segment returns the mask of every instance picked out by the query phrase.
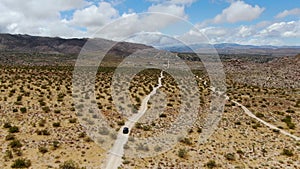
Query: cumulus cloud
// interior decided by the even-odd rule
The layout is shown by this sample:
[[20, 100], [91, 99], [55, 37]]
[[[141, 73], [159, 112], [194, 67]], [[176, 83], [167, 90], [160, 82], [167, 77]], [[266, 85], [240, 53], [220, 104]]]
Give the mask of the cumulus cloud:
[[83, 9], [76, 10], [73, 15], [73, 18], [69, 21], [66, 22], [70, 24], [72, 24], [70, 25], [85, 27], [88, 29], [92, 29], [93, 30], [97, 28], [99, 28], [115, 19], [119, 17], [119, 13], [110, 3], [106, 2], [99, 2], [98, 6], [94, 5], [87, 7]]
[[157, 4], [159, 5], [153, 5], [148, 8], [148, 12], [158, 12], [165, 13], [167, 12], [169, 14], [174, 15], [178, 17], [186, 18], [187, 17], [184, 10], [185, 9], [184, 6], [174, 5], [175, 4], [169, 5]]
[[[98, 19], [101, 17], [96, 17], [92, 20], [90, 20], [89, 25], [83, 25], [89, 27], [87, 28], [92, 28], [92, 23], [95, 27], [95, 29], [89, 29], [89, 34], [94, 34], [95, 36], [115, 40], [122, 40], [127, 37], [138, 32], [157, 32], [170, 25], [181, 20], [175, 17], [183, 18], [187, 17], [184, 10], [185, 9], [183, 6], [172, 4], [166, 5], [168, 4], [155, 4], [157, 5], [152, 5], [148, 8], [146, 13], [141, 14], [133, 13], [128, 13], [130, 14], [125, 13], [117, 17], [113, 16], [117, 16], [113, 11], [109, 13], [107, 21], [99, 23], [101, 20]], [[78, 17], [81, 22], [86, 22], [85, 17]], [[168, 14], [162, 14], [166, 12], [164, 11], [168, 11]], [[111, 9], [111, 5], [110, 7], [106, 7], [107, 9]], [[86, 11], [87, 15], [88, 14], [92, 13]], [[112, 21], [111, 23], [107, 22], [108, 20]], [[76, 11], [74, 15], [76, 17]], [[95, 31], [100, 30], [97, 32]]]
[[274, 23], [270, 25], [264, 29], [259, 32], [259, 36], [266, 37], [276, 37], [289, 38], [291, 37], [296, 38], [300, 38], [300, 21], [292, 21], [288, 22], [284, 22]]
[[234, 23], [242, 21], [251, 21], [259, 17], [261, 14], [265, 9], [258, 6], [259, 5], [252, 6], [242, 1], [233, 1], [230, 6], [222, 11], [222, 13], [216, 16], [212, 21], [214, 23], [220, 23], [225, 22]]
[[177, 22], [180, 22], [181, 20], [171, 15], [169, 15], [158, 13], [148, 13], [140, 14], [132, 13], [130, 14], [124, 14], [119, 18], [110, 24], [107, 25], [101, 29], [100, 28], [101, 31], [96, 34], [95, 35], [99, 37], [116, 40], [123, 40], [128, 37], [131, 36], [136, 33], [143, 32], [159, 32], [163, 29]]
[[196, 1], [198, 0], [148, 0], [148, 1], [161, 4], [170, 4], [185, 5], [189, 5], [195, 2]]
[[[242, 44], [265, 45], [295, 45], [295, 44], [287, 44], [286, 42], [290, 39], [295, 39], [300, 38], [300, 21], [291, 21], [287, 22], [261, 22], [254, 25], [243, 25], [231, 28], [226, 27], [214, 26], [203, 27], [200, 25], [196, 26], [200, 32], [208, 37], [211, 43], [237, 43]], [[194, 38], [194, 35], [185, 34], [186, 38]]]
[[300, 8], [296, 8], [289, 10], [285, 10], [276, 15], [275, 18], [285, 18], [285, 17], [294, 15], [295, 16], [300, 16]]
[[26, 34], [38, 35], [51, 36], [62, 36], [79, 35], [81, 33], [65, 25], [60, 19], [60, 11], [76, 9], [81, 8], [89, 4], [89, 3], [83, 0], [67, 0], [63, 1], [59, 0], [52, 0], [36, 1], [38, 0], [26, 1], [18, 0], [14, 1], [6, 0], [2, 0], [0, 3], [0, 28], [1, 32], [17, 33]]

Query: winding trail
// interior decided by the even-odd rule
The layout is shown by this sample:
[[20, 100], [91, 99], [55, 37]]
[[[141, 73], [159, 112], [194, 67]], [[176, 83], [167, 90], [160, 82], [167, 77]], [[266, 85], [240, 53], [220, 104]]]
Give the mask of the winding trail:
[[277, 127], [261, 119], [254, 115], [251, 111], [241, 104], [235, 101], [231, 100], [231, 101], [239, 106], [243, 109], [246, 114], [260, 122], [270, 128], [273, 129], [277, 130], [283, 134], [292, 138], [296, 140], [296, 141], [300, 141], [300, 137], [298, 137], [289, 133], [288, 132]]
[[[113, 146], [109, 152], [106, 162], [106, 164], [104, 168], [109, 169], [117, 169], [122, 163], [122, 158], [124, 154], [124, 146], [127, 142], [129, 137], [130, 131], [134, 126], [137, 121], [143, 116], [146, 111], [148, 107], [147, 106], [149, 100], [156, 92], [162, 85], [163, 71], [161, 71], [160, 76], [158, 79], [158, 85], [155, 87], [153, 89], [142, 101], [141, 106], [137, 114], [135, 114], [131, 117], [129, 118], [127, 122], [125, 122], [125, 125], [120, 128], [117, 138]], [[127, 134], [123, 134], [123, 130], [124, 126], [129, 128], [129, 133]], [[169, 68], [169, 63], [168, 66]]]

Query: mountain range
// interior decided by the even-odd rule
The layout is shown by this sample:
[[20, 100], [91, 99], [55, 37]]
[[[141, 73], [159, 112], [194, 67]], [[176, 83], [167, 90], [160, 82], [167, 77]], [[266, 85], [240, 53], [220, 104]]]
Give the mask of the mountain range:
[[[88, 39], [84, 38], [79, 38], [65, 39], [57, 37], [42, 37], [38, 36], [5, 34], [0, 34], [0, 52], [13, 52], [36, 53], [59, 54], [73, 54], [77, 55], [80, 51]], [[219, 54], [255, 54], [273, 56], [294, 56], [300, 53], [300, 46], [276, 46], [266, 45], [262, 46], [248, 45], [244, 45], [232, 43], [222, 43], [218, 44], [193, 44], [186, 46], [182, 45], [164, 46], [153, 46], [156, 48], [173, 52], [184, 53], [190, 53], [194, 51], [191, 49], [200, 49], [215, 48]], [[152, 46], [142, 44], [126, 42], [116, 42], [104, 39], [98, 39], [102, 43], [117, 43], [110, 51], [110, 53], [120, 56], [125, 56], [130, 54], [138, 50], [143, 49], [152, 48]]]
[[157, 47], [160, 49], [169, 51], [173, 52], [184, 53], [192, 53], [200, 49], [200, 51], [205, 51], [205, 49], [210, 49], [214, 48], [220, 54], [257, 54], [261, 55], [278, 56], [294, 56], [300, 53], [300, 46], [279, 46], [265, 45], [261, 46], [251, 45], [244, 45], [232, 43], [222, 43], [218, 44], [199, 44], [181, 45], [167, 46], [163, 46]]

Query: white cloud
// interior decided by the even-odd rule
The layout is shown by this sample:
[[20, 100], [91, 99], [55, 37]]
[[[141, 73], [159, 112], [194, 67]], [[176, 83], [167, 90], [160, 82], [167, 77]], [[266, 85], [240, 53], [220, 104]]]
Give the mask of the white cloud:
[[148, 8], [148, 12], [155, 12], [166, 13], [180, 17], [185, 18], [187, 17], [184, 10], [185, 9], [184, 6], [174, 5], [175, 4], [169, 5], [165, 5], [160, 4], [156, 5], [153, 5]]
[[264, 29], [259, 32], [259, 36], [266, 37], [273, 37], [290, 38], [300, 38], [300, 21], [292, 21], [288, 22], [284, 22], [274, 23], [270, 25]]
[[69, 10], [77, 8], [81, 8], [89, 4], [89, 3], [83, 0], [67, 0], [63, 1], [59, 0], [46, 0], [42, 1], [36, 0], [27, 1], [17, 0], [13, 1], [7, 0], [2, 0], [0, 3], [0, 32], [16, 33], [37, 35], [50, 36], [69, 36], [73, 34], [76, 35], [80, 35], [80, 32], [73, 29], [65, 25], [60, 19], [60, 11]]
[[71, 20], [65, 20], [65, 23], [72, 26], [79, 26], [87, 28], [87, 35], [91, 35], [104, 38], [115, 40], [122, 40], [127, 37], [137, 32], [147, 32], [152, 31], [156, 32], [173, 23], [178, 21], [178, 19], [174, 17], [166, 15], [160, 13], [165, 13], [176, 16], [182, 18], [187, 18], [187, 15], [185, 13], [185, 7], [181, 5], [171, 4], [161, 4], [151, 5], [147, 10], [145, 14], [140, 15], [133, 12], [129, 13], [123, 13], [121, 16], [119, 13], [110, 3], [104, 2], [100, 2], [98, 6], [94, 5], [81, 9], [75, 11]]
[[[197, 25], [198, 30], [209, 38], [210, 43], [237, 43], [242, 44], [265, 45], [300, 45], [300, 41], [298, 44], [288, 44], [289, 40], [300, 38], [300, 21], [290, 21], [288, 22], [261, 22], [254, 25], [242, 25], [237, 27], [229, 28], [217, 26], [213, 26], [203, 27], [203, 25]], [[194, 39], [194, 34], [187, 33], [185, 39]]]
[[193, 3], [197, 1], [198, 0], [148, 0], [148, 1], [161, 4], [169, 4], [184, 5], [191, 5]]
[[276, 15], [275, 18], [284, 18], [288, 16], [295, 15], [296, 16], [300, 16], [300, 8], [296, 8], [289, 10], [285, 10]]
[[[143, 32], [159, 32], [164, 28], [174, 23], [181, 21], [177, 18], [170, 15], [163, 14], [159, 13], [148, 13], [140, 14], [132, 13], [130, 14], [124, 14], [119, 18], [110, 24], [102, 28], [100, 32], [96, 34], [96, 36], [116, 40], [123, 40], [123, 39], [136, 33]], [[152, 10], [149, 11], [153, 12]]]
[[216, 16], [212, 21], [214, 23], [220, 23], [225, 22], [234, 23], [242, 21], [251, 21], [259, 17], [264, 10], [265, 9], [258, 6], [259, 5], [252, 6], [242, 1], [233, 1], [230, 6], [222, 11], [222, 13]]
[[[94, 36], [107, 38], [116, 40], [120, 40], [137, 32], [158, 32], [179, 20], [177, 18], [159, 13], [167, 13], [182, 18], [187, 18], [185, 11], [185, 5], [190, 4], [196, 0], [179, 0], [157, 1], [146, 9], [147, 14], [140, 15], [133, 12], [120, 14], [119, 11], [113, 6], [123, 1], [124, 0], [105, 1], [101, 1], [97, 4], [83, 0], [29, 0], [30, 1], [17, 0], [13, 1], [9, 0], [2, 0], [0, 3], [0, 32], [19, 34], [27, 34], [45, 36], [79, 37], [81, 36], [88, 37]], [[69, 11], [74, 9], [74, 12], [70, 12], [68, 18], [62, 18], [61, 13], [63, 11]], [[104, 26], [101, 35], [93, 34]], [[114, 23], [107, 26], [106, 25], [110, 23]]]
[[98, 6], [94, 5], [88, 7], [83, 9], [76, 10], [73, 15], [73, 18], [69, 21], [69, 24], [78, 26], [85, 27], [88, 29], [93, 29], [100, 28], [104, 25], [119, 17], [119, 13], [118, 12], [110, 3], [104, 2], [99, 2]]

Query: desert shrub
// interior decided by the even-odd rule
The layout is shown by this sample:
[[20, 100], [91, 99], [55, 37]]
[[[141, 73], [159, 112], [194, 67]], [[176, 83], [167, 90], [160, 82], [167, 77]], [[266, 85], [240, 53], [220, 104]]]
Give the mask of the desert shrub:
[[55, 122], [51, 125], [53, 125], [53, 127], [60, 127], [60, 122]]
[[125, 160], [124, 159], [123, 164], [129, 164], [131, 162], [129, 160]]
[[16, 140], [12, 140], [9, 145], [11, 148], [21, 148], [22, 146], [21, 142], [19, 140], [15, 139]]
[[3, 127], [5, 128], [9, 128], [12, 127], [10, 123], [9, 122], [5, 122], [7, 123], [4, 123]]
[[157, 153], [158, 152], [162, 150], [163, 149], [159, 146], [155, 146], [154, 149]]
[[19, 128], [16, 126], [11, 126], [9, 129], [10, 134], [11, 133], [15, 133], [19, 132]]
[[205, 165], [206, 167], [211, 169], [212, 168], [218, 167], [217, 166], [217, 165], [215, 161], [213, 160], [208, 161]]
[[59, 165], [59, 169], [79, 169], [78, 163], [77, 165], [74, 161], [70, 160], [69, 161], [65, 161], [63, 164]]
[[198, 127], [197, 130], [198, 133], [202, 133], [202, 128]]
[[168, 116], [167, 115], [163, 113], [159, 115], [160, 118], [164, 118]]
[[54, 149], [58, 148], [59, 146], [59, 142], [55, 140], [55, 141], [52, 142], [52, 145]]
[[15, 139], [15, 135], [13, 134], [8, 134], [5, 138], [5, 140], [8, 140], [6, 141], [10, 140], [14, 140]]
[[123, 126], [125, 123], [125, 121], [123, 120], [119, 121], [116, 123], [120, 126]]
[[291, 151], [293, 150], [285, 149], [287, 148], [283, 149], [282, 154], [282, 155], [289, 156], [290, 157], [294, 155], [295, 154]]
[[241, 123], [242, 122], [238, 121], [233, 124], [237, 125], [241, 125]]
[[44, 129], [45, 130], [38, 130], [35, 132], [39, 135], [43, 135], [47, 136], [51, 134], [50, 133], [48, 130]]
[[185, 158], [187, 155], [188, 151], [186, 149], [182, 148], [183, 149], [179, 149], [178, 152], [178, 156], [181, 158]]
[[23, 155], [22, 151], [18, 148], [14, 148], [16, 149], [13, 149], [14, 153], [18, 156], [22, 156]]
[[264, 114], [263, 114], [259, 112], [257, 112], [256, 115], [259, 119], [260, 118], [264, 117]]
[[54, 113], [57, 114], [61, 113], [61, 110], [54, 110]]
[[41, 119], [38, 124], [40, 127], [44, 127], [46, 123], [46, 120], [45, 119]]
[[286, 116], [285, 117], [285, 118], [280, 121], [285, 122], [289, 129], [295, 129], [295, 125], [292, 121], [292, 117], [288, 115]]
[[253, 129], [257, 129], [258, 128], [262, 126], [258, 123], [255, 123], [252, 127]]
[[87, 135], [83, 132], [82, 132], [81, 133], [80, 132], [78, 136], [79, 138], [83, 138]]
[[26, 107], [21, 107], [23, 108], [20, 108], [21, 113], [26, 113], [27, 111]]
[[72, 118], [68, 120], [70, 121], [68, 122], [72, 123], [76, 123], [77, 119], [76, 118]]
[[151, 130], [151, 126], [147, 125], [145, 125], [144, 127], [143, 125], [143, 130], [146, 131], [150, 131]]
[[50, 112], [50, 108], [48, 106], [44, 106], [43, 108], [42, 106], [42, 110], [46, 113]]
[[47, 153], [48, 151], [49, 150], [45, 147], [43, 146], [38, 148], [39, 152], [41, 152], [43, 154]]
[[31, 161], [27, 159], [23, 159], [19, 158], [21, 159], [16, 159], [11, 166], [13, 168], [29, 168], [31, 165]]
[[295, 111], [291, 109], [286, 110], [287, 113], [295, 113]]
[[224, 154], [226, 155], [224, 156], [227, 160], [231, 161], [235, 160], [235, 155], [232, 153], [226, 153], [228, 154]]
[[190, 138], [179, 138], [179, 141], [187, 145], [191, 145], [192, 143]]
[[13, 157], [12, 151], [8, 150], [5, 151], [4, 159], [8, 160], [6, 159], [12, 159]]
[[93, 140], [89, 137], [85, 137], [83, 140], [86, 142], [92, 142]]
[[136, 124], [135, 122], [135, 127], [138, 129], [142, 129], [142, 124], [138, 122]]

